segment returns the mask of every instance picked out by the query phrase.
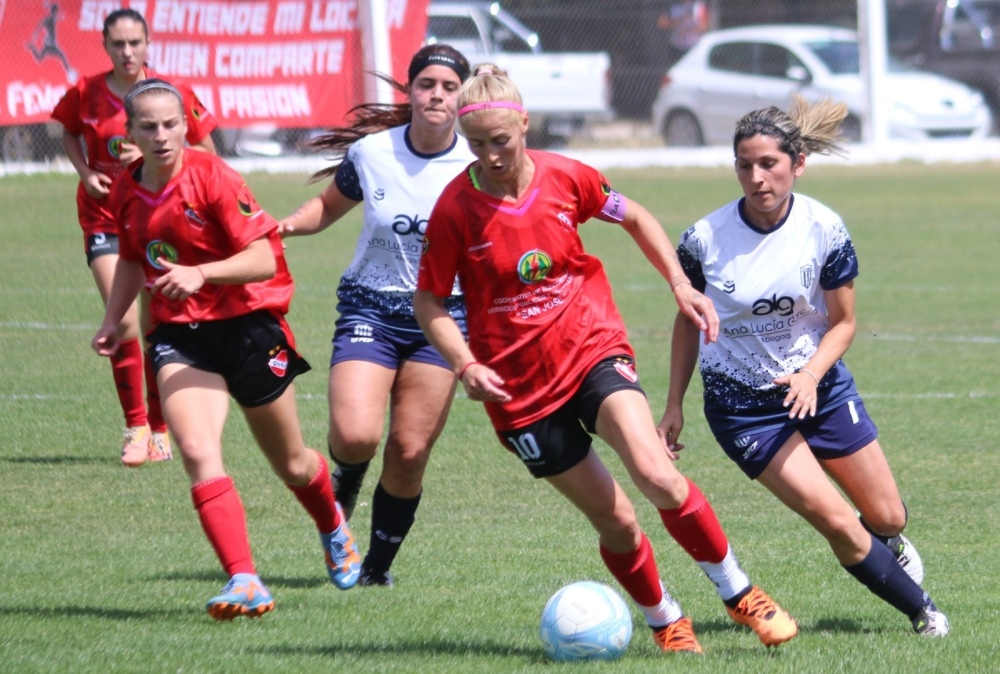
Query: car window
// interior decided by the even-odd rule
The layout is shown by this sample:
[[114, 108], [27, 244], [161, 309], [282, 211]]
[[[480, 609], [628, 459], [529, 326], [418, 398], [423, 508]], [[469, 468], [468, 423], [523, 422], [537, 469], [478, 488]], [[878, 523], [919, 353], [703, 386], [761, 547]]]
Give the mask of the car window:
[[714, 69], [745, 74], [751, 74], [753, 67], [753, 58], [754, 44], [747, 42], [729, 42], [718, 44], [711, 49], [709, 56], [709, 66]]
[[810, 42], [806, 46], [820, 58], [832, 74], [860, 74], [859, 50], [857, 42], [844, 40], [834, 41]]
[[757, 59], [755, 65], [755, 72], [761, 76], [787, 79], [789, 70], [794, 67], [804, 67], [802, 61], [793, 53], [787, 49], [778, 45], [770, 44], [758, 44]]
[[935, 5], [928, 3], [904, 3], [888, 5], [886, 9], [886, 18], [888, 41], [891, 50], [901, 53], [908, 53], [920, 50], [925, 28], [933, 24], [935, 13]]
[[452, 46], [464, 54], [474, 54], [484, 52], [484, 47], [479, 30], [474, 20], [469, 16], [458, 17], [448, 16], [429, 16], [428, 21], [427, 34], [429, 43], [444, 43]]
[[942, 42], [944, 47], [948, 49], [961, 50], [992, 48], [996, 47], [996, 37], [995, 32], [1000, 26], [1000, 3], [986, 2], [977, 3], [966, 0], [957, 3], [954, 7], [954, 13], [948, 31], [942, 31]]

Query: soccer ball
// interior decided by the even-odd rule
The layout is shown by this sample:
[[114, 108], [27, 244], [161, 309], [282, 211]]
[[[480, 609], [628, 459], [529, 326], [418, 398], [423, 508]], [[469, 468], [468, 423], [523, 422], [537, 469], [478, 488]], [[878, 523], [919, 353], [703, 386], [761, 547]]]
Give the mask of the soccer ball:
[[546, 654], [554, 661], [595, 660], [612, 660], [617, 658], [627, 649], [633, 630], [632, 617], [628, 607], [619, 594], [606, 585], [591, 581], [583, 581], [570, 584], [560, 589], [549, 599], [542, 612], [540, 627], [540, 635]]

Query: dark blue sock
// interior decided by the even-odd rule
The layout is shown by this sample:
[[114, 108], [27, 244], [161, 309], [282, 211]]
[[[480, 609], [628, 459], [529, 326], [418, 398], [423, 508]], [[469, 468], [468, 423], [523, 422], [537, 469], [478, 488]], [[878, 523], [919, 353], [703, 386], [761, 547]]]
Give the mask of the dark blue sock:
[[882, 543], [873, 537], [870, 553], [859, 564], [843, 567], [876, 595], [910, 618], [914, 619], [924, 607], [932, 602], [929, 597], [899, 565], [891, 551]]
[[372, 506], [371, 529], [369, 549], [363, 563], [364, 568], [376, 571], [388, 571], [406, 536], [415, 520], [415, 516], [422, 494], [412, 499], [400, 498], [390, 495], [379, 482], [373, 495]]

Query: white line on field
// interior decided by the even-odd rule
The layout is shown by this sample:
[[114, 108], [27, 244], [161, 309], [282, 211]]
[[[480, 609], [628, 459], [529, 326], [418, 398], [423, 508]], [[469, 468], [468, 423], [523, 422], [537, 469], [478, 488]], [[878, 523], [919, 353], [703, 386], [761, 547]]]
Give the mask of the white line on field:
[[0, 329], [28, 330], [75, 331], [87, 330], [96, 331], [98, 324], [51, 323], [28, 321], [0, 321]]

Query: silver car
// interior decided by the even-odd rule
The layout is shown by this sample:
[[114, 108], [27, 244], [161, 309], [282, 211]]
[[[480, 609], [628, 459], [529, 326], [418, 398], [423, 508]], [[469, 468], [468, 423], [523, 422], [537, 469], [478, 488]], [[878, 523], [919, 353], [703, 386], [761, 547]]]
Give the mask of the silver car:
[[[860, 140], [864, 94], [859, 65], [859, 50], [856, 31], [836, 27], [795, 25], [759, 25], [708, 32], [665, 76], [652, 109], [652, 122], [669, 146], [694, 146], [731, 143], [736, 121], [746, 112], [774, 105], [787, 111], [793, 93], [798, 92], [811, 101], [827, 97], [846, 103], [850, 112], [842, 127], [847, 141]], [[890, 60], [884, 91], [876, 92], [886, 103], [890, 139], [914, 139], [987, 136], [992, 126], [991, 112], [980, 93], [959, 82], [934, 74], [908, 69]]]

